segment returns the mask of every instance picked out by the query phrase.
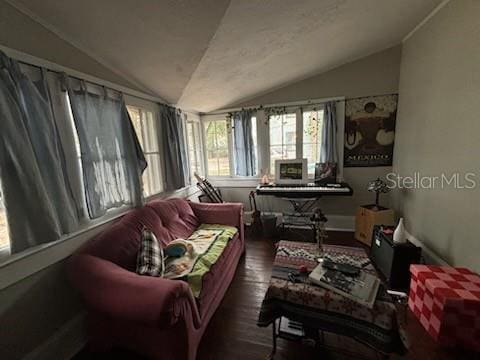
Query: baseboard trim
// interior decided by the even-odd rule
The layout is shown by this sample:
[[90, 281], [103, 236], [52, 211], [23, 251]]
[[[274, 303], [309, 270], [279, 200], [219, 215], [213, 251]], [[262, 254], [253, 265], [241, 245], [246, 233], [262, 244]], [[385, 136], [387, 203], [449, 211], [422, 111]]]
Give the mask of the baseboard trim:
[[86, 320], [86, 312], [81, 312], [68, 322], [51, 336], [49, 339], [29, 353], [24, 358], [24, 360], [43, 360], [58, 359], [69, 360], [83, 348], [87, 344], [87, 339], [85, 326]]
[[408, 240], [412, 243], [422, 248], [422, 255], [428, 264], [429, 263], [436, 265], [445, 266], [450, 266], [450, 264], [449, 264], [432, 250], [429, 248], [421, 241], [407, 231], [405, 231], [405, 234]]

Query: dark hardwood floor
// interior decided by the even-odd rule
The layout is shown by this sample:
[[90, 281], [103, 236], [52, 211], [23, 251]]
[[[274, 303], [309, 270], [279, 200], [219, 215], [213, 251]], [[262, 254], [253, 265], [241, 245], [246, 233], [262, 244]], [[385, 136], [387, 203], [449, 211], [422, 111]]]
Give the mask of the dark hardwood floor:
[[[256, 323], [261, 302], [268, 286], [274, 255], [274, 244], [270, 239], [258, 238], [248, 235], [246, 254], [241, 260], [234, 279], [223, 300], [212, 319], [204, 335], [199, 348], [197, 360], [205, 360], [266, 359], [271, 349], [271, 328], [258, 328]], [[411, 343], [411, 348], [405, 359], [434, 360], [459, 359], [480, 359], [479, 355], [456, 349], [445, 349], [437, 345], [429, 336], [408, 310], [406, 327]], [[357, 358], [334, 351], [328, 350], [317, 350], [302, 344], [278, 339], [276, 360], [299, 359], [311, 360], [316, 359], [353, 359]], [[376, 359], [376, 355], [374, 351], [350, 339], [332, 334], [326, 334], [325, 339], [326, 344], [358, 354], [361, 358]], [[107, 354], [93, 354], [83, 349], [75, 358], [76, 360], [93, 359], [141, 359], [141, 357], [125, 351], [117, 350], [112, 351]], [[354, 240], [353, 233], [345, 232], [330, 232], [328, 243], [351, 246], [363, 246]], [[299, 239], [310, 235], [306, 233], [291, 232], [283, 235], [284, 239]], [[392, 356], [391, 358], [398, 359], [403, 357]]]

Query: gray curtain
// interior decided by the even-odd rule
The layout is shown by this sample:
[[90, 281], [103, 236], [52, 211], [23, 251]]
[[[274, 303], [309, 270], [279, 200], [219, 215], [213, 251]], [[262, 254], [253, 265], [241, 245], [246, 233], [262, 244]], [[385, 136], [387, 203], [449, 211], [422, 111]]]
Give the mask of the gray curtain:
[[336, 112], [336, 103], [332, 101], [325, 104], [324, 109], [324, 117], [322, 131], [322, 137], [320, 159], [320, 163], [338, 163], [337, 146], [337, 135]]
[[160, 134], [163, 151], [164, 160], [163, 165], [163, 173], [165, 190], [170, 191], [185, 187], [189, 181], [189, 170], [184, 133], [184, 117], [180, 110], [174, 108], [160, 103], [160, 115], [159, 119], [160, 123]]
[[90, 218], [97, 218], [105, 214], [108, 209], [128, 204], [139, 205], [142, 201], [141, 173], [146, 167], [145, 158], [139, 144], [125, 105], [122, 94], [114, 90], [88, 83], [82, 80], [67, 78], [66, 83], [74, 120], [78, 135], [87, 207]]
[[256, 175], [256, 160], [255, 151], [252, 133], [252, 120], [253, 112], [249, 110], [243, 110], [232, 114], [234, 130], [234, 144], [235, 166], [235, 174], [241, 176], [251, 176]]
[[27, 248], [59, 239], [62, 235], [77, 230], [79, 216], [65, 166], [66, 162], [50, 102], [46, 80], [46, 72], [34, 67], [24, 66], [0, 53], [0, 174], [11, 239], [11, 253], [17, 253]]

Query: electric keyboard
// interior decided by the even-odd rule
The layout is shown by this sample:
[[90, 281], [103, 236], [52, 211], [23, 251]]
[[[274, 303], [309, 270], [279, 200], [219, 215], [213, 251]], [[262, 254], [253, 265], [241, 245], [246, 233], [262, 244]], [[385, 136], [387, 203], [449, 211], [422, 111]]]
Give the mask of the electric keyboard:
[[354, 193], [349, 185], [345, 183], [341, 183], [337, 184], [325, 185], [322, 186], [314, 184], [302, 185], [281, 185], [271, 184], [265, 185], [259, 184], [256, 189], [257, 195], [271, 195], [279, 197], [313, 198], [317, 198], [323, 196], [350, 196]]

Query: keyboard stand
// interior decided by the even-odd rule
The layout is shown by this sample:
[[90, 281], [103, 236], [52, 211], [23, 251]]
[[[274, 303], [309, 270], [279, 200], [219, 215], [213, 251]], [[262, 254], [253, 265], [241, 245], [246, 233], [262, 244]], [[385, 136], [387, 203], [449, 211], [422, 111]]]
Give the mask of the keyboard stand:
[[350, 196], [354, 193], [349, 185], [345, 183], [341, 183], [336, 187], [326, 187], [311, 185], [298, 187], [292, 186], [290, 189], [288, 185], [275, 187], [275, 185], [258, 185], [256, 191], [257, 195], [266, 196], [274, 196], [289, 202], [293, 208], [293, 212], [282, 212], [283, 219], [282, 228], [289, 227], [306, 226], [312, 229], [314, 235], [312, 240], [318, 243], [320, 248], [327, 235], [324, 224], [328, 221], [322, 212], [318, 204], [321, 197], [326, 196]]

